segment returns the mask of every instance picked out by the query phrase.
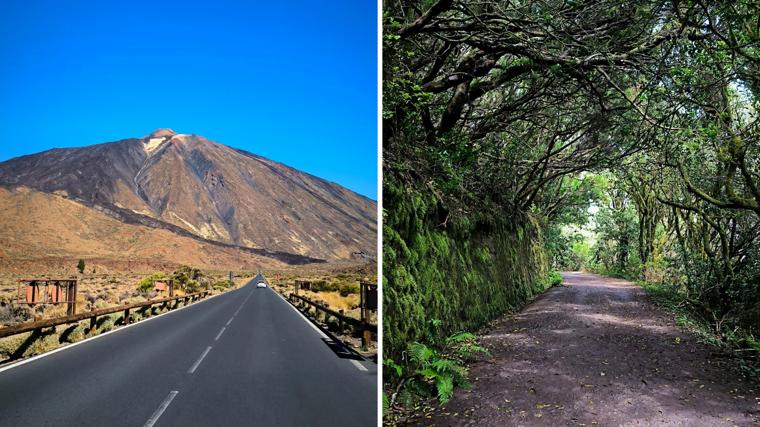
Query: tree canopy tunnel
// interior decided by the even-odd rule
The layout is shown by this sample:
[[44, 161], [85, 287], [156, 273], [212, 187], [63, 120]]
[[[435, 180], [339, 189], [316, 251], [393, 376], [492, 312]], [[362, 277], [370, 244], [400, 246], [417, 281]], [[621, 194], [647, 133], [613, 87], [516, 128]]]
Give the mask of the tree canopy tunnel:
[[[760, 24], [757, 1], [469, 1], [386, 1], [383, 9], [383, 113], [386, 354], [400, 358], [409, 341], [439, 341], [449, 332], [477, 327], [541, 290], [548, 269], [585, 269], [668, 284], [699, 314], [721, 331], [742, 330], [750, 340], [760, 334], [760, 151], [757, 108], [760, 91]], [[434, 320], [443, 324], [443, 331], [425, 326]], [[502, 271], [492, 265], [497, 261], [507, 266]]]

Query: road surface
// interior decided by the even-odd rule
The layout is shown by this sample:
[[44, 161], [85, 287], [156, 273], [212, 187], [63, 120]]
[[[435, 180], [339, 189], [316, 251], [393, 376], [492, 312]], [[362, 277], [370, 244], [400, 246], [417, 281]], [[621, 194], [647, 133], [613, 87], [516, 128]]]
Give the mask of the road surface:
[[258, 276], [244, 287], [82, 343], [28, 362], [0, 371], [0, 426], [272, 426], [376, 426], [377, 366], [356, 356], [325, 336], [271, 289], [254, 286], [264, 277]]
[[641, 288], [629, 282], [588, 273], [563, 273], [564, 285], [549, 290], [516, 314], [495, 320], [480, 341], [491, 350], [492, 357], [472, 364], [470, 375], [474, 385], [471, 390], [458, 390], [451, 402], [427, 419], [416, 420], [411, 424], [454, 426], [675, 426], [691, 427], [760, 426], [760, 390], [757, 385], [743, 381], [731, 365], [731, 360], [720, 356], [715, 348], [701, 343], [695, 335], [677, 327], [672, 316], [651, 303]]

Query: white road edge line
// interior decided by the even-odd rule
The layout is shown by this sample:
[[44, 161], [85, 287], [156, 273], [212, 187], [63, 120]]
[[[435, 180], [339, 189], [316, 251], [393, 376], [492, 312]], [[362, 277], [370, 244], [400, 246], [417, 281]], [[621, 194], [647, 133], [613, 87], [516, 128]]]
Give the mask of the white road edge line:
[[186, 306], [168, 311], [128, 325], [119, 327], [110, 331], [89, 337], [83, 340], [63, 346], [45, 353], [21, 360], [4, 367], [0, 368], [0, 373], [7, 370], [24, 365], [31, 362], [48, 356], [77, 346], [85, 343], [135, 326], [142, 325], [145, 323], [163, 316], [172, 314], [188, 308], [196, 306], [219, 296], [228, 295], [234, 291], [213, 295], [208, 298]]
[[368, 369], [359, 362], [356, 360], [350, 359], [351, 363], [355, 365], [360, 371], [367, 371]]
[[235, 316], [233, 315], [234, 316], [230, 318], [226, 324], [226, 326], [229, 326], [230, 324], [233, 320]]
[[274, 293], [284, 301], [286, 305], [292, 309], [301, 316], [306, 323], [310, 326], [321, 336], [326, 339], [330, 339], [324, 332], [313, 323], [302, 313], [277, 292], [270, 289], [270, 291]]
[[226, 327], [223, 327], [216, 337], [215, 340], [215, 341], [219, 341], [218, 340], [224, 332], [226, 329]]
[[195, 363], [188, 371], [188, 374], [193, 374], [195, 371], [212, 348], [211, 346], [208, 346], [201, 356], [200, 357]]
[[[302, 313], [277, 292], [271, 289], [269, 290], [279, 297], [291, 308], [303, 318], [305, 322], [315, 330], [318, 334], [327, 339], [331, 339], [319, 328]], [[359, 362], [355, 360], [351, 359], [352, 364], [361, 371], [368, 371], [368, 369]]]
[[144, 427], [151, 427], [157, 422], [160, 417], [170, 404], [179, 392], [177, 391], [171, 391], [158, 408], [152, 415], [145, 424]]

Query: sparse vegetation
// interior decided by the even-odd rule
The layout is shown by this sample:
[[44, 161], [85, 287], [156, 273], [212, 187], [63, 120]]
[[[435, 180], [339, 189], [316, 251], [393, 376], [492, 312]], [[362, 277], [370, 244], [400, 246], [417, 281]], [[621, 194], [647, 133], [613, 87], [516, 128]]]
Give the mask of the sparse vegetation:
[[[360, 290], [359, 282], [363, 280], [375, 282], [374, 272], [369, 274], [364, 268], [354, 271], [349, 270], [327, 271], [321, 272], [316, 269], [301, 268], [297, 270], [278, 273], [270, 273], [269, 278], [272, 286], [282, 294], [286, 296], [295, 290], [294, 286], [295, 280], [304, 280], [310, 282], [310, 289], [299, 289], [299, 294], [315, 301], [320, 302], [335, 310], [343, 310], [345, 314], [358, 319], [359, 315]], [[274, 280], [277, 275], [281, 276], [279, 280]]]
[[154, 290], [155, 287], [154, 282], [158, 280], [162, 280], [167, 278], [166, 274], [160, 272], [156, 272], [145, 277], [138, 282], [137, 287], [137, 291], [144, 295], [146, 295], [150, 292]]
[[[344, 315], [360, 320], [360, 313], [359, 304], [360, 300], [359, 289], [359, 281], [376, 282], [376, 263], [367, 263], [357, 264], [353, 263], [339, 266], [321, 265], [300, 266], [285, 270], [275, 271], [267, 271], [267, 276], [273, 289], [285, 297], [295, 291], [294, 280], [305, 280], [311, 282], [311, 290], [302, 289], [298, 291], [299, 295], [324, 305], [336, 311], [342, 311]], [[340, 336], [343, 341], [356, 349], [360, 349], [360, 334], [345, 334]], [[371, 354], [377, 350], [374, 342], [366, 349], [360, 350]], [[326, 326], [336, 332], [338, 328], [335, 319], [331, 319], [332, 324]], [[370, 323], [377, 324], [377, 313], [370, 313]]]
[[[171, 277], [166, 272], [156, 272], [148, 274], [130, 273], [102, 273], [96, 276], [88, 273], [79, 279], [78, 312], [104, 308], [131, 303], [136, 303], [157, 297], [153, 287], [153, 281]], [[52, 350], [60, 345], [75, 342], [85, 338], [90, 333], [87, 321], [78, 324], [62, 325], [55, 329], [49, 328], [40, 336], [34, 336], [30, 333], [16, 335], [0, 339], [0, 362], [14, 355], [26, 357]], [[67, 309], [65, 305], [38, 306], [33, 309], [24, 304], [19, 305], [15, 302], [17, 274], [0, 273], [0, 325], [11, 325], [32, 320], [34, 316], [41, 318], [51, 318], [64, 316]], [[204, 278], [220, 286], [215, 286], [215, 291], [223, 291], [235, 287], [224, 279], [228, 272], [208, 271], [202, 273]], [[117, 313], [98, 318], [97, 333], [105, 332], [114, 328], [122, 321], [122, 314]], [[153, 310], [135, 310], [131, 313], [133, 320], [137, 321], [167, 311], [155, 306]], [[190, 290], [201, 285], [196, 281], [189, 283]], [[241, 273], [241, 277], [251, 277], [251, 273]], [[182, 268], [179, 270], [193, 272], [191, 268]], [[201, 272], [196, 269], [196, 277], [201, 277]]]
[[61, 334], [59, 340], [60, 343], [73, 343], [81, 340], [85, 338], [85, 329], [84, 325], [80, 324], [75, 324], [67, 327]]
[[352, 294], [358, 294], [360, 291], [359, 284], [355, 282], [351, 283], [338, 280], [334, 281], [319, 280], [311, 283], [311, 290], [314, 292], [338, 292], [341, 296], [345, 297]]

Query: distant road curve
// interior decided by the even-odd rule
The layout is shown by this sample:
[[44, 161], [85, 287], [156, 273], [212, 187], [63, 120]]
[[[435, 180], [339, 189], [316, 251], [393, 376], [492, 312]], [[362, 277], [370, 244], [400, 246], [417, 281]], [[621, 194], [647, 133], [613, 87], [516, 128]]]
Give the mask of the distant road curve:
[[26, 363], [0, 368], [0, 426], [364, 426], [375, 426], [377, 418], [377, 365], [352, 354], [326, 336], [270, 288], [255, 288], [265, 277], [258, 276], [239, 289], [81, 343]]

